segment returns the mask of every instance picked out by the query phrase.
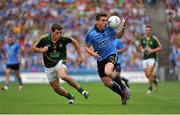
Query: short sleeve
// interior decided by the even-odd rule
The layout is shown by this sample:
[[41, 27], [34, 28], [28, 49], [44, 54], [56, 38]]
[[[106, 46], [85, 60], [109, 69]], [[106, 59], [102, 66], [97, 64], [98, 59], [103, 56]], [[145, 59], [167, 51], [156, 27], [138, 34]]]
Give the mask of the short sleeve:
[[92, 36], [89, 34], [88, 33], [85, 40], [85, 44], [90, 45], [92, 44]]

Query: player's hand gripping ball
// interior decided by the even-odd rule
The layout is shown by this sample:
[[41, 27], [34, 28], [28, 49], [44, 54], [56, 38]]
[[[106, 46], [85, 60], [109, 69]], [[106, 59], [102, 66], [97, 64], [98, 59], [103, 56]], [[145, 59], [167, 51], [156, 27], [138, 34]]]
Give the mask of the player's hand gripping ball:
[[108, 22], [109, 26], [115, 29], [119, 27], [121, 24], [121, 19], [117, 16], [110, 16], [108, 20]]

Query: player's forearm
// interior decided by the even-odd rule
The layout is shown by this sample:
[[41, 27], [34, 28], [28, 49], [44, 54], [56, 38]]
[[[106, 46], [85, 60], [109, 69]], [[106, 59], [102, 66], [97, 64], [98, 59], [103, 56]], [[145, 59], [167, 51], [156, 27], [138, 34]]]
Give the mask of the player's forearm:
[[158, 52], [162, 50], [162, 47], [157, 47], [159, 48], [152, 49], [152, 52]]
[[145, 50], [141, 45], [139, 48], [141, 52], [144, 52]]
[[33, 46], [32, 51], [38, 53], [42, 53], [43, 51], [43, 49], [41, 48], [34, 47]]
[[123, 27], [119, 30], [118, 30], [116, 35], [118, 38], [122, 38], [123, 35], [125, 30], [125, 27]]
[[90, 47], [86, 46], [85, 47], [84, 46], [85, 50], [89, 55], [94, 56], [94, 52]]
[[78, 56], [82, 57], [82, 53], [78, 42], [75, 40], [73, 40], [73, 44], [77, 52]]
[[81, 47], [77, 46], [75, 48], [79, 57], [82, 57], [82, 53], [80, 48]]
[[117, 50], [117, 52], [122, 53], [126, 51], [126, 48], [121, 48], [123, 49]]
[[128, 16], [127, 16], [123, 18], [122, 23], [123, 23], [122, 28], [120, 28], [117, 32], [116, 36], [119, 38], [123, 38], [122, 37], [124, 34], [126, 27], [126, 26], [128, 22]]

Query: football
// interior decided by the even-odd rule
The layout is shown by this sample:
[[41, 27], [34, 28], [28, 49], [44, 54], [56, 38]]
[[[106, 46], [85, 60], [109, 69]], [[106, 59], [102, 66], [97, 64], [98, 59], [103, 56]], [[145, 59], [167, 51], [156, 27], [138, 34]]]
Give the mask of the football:
[[117, 16], [110, 16], [108, 20], [108, 22], [109, 26], [115, 29], [119, 27], [121, 24], [121, 19]]

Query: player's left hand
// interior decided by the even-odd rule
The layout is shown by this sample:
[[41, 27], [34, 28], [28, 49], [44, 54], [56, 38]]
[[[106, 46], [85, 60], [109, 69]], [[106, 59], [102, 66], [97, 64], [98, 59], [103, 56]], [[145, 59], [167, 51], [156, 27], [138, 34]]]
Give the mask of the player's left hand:
[[149, 46], [146, 50], [149, 54], [152, 53], [153, 53], [153, 51]]
[[79, 56], [76, 61], [77, 62], [77, 66], [79, 66], [82, 62], [82, 56]]
[[126, 27], [128, 23], [128, 16], [124, 16], [126, 17], [123, 17], [122, 22], [123, 23], [123, 27]]

